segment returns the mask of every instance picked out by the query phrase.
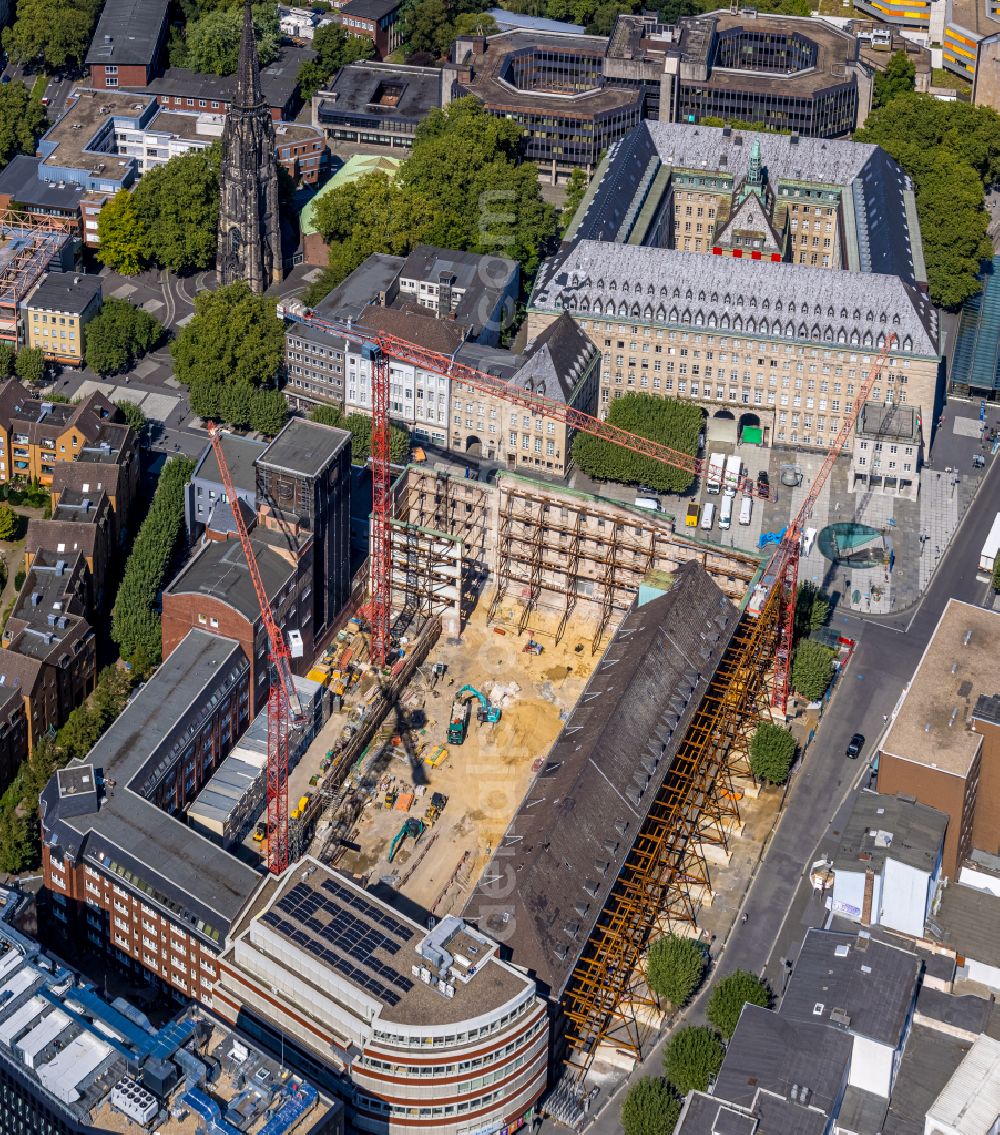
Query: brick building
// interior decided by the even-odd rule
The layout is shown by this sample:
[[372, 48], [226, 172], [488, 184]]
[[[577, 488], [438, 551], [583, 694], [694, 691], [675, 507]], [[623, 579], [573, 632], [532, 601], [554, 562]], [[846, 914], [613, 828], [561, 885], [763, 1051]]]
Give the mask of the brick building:
[[102, 10], [85, 62], [90, 74], [90, 85], [108, 90], [128, 86], [145, 86], [157, 70], [166, 41], [168, 28], [168, 0], [107, 0]]
[[401, 0], [349, 0], [338, 8], [337, 20], [348, 34], [371, 40], [375, 47], [376, 58], [382, 59], [400, 46], [402, 41], [400, 18], [403, 5]]
[[890, 794], [906, 794], [949, 815], [942, 872], [954, 881], [962, 863], [974, 849], [992, 856], [1000, 855], [1000, 703], [995, 680], [995, 646], [1000, 629], [1000, 614], [952, 599], [947, 605], [879, 748], [878, 791]]
[[129, 529], [131, 516], [139, 485], [140, 467], [138, 439], [130, 427], [124, 423], [101, 419], [76, 453], [74, 460], [57, 462], [52, 476], [51, 491], [53, 508], [57, 507], [65, 491], [73, 492], [92, 499], [106, 493], [111, 508], [114, 534], [113, 546], [119, 546]]
[[[269, 644], [249, 571], [239, 540], [208, 540], [162, 595], [162, 653], [165, 658], [175, 650], [193, 628], [239, 642], [251, 664], [250, 685], [253, 692], [253, 713], [257, 713], [266, 702], [270, 687]], [[283, 547], [279, 535], [258, 527], [251, 535], [257, 565], [275, 617], [293, 648], [293, 670], [302, 676], [308, 671], [313, 655], [313, 545], [308, 543], [293, 554]]]
[[250, 721], [249, 664], [238, 643], [194, 629], [166, 660], [87, 755], [55, 773], [40, 796], [44, 884], [65, 914], [67, 933], [100, 942], [111, 962], [153, 980], [158, 987], [209, 1005], [220, 953], [234, 920], [260, 884], [260, 874], [192, 830], [183, 821], [183, 811], [212, 775]]
[[31, 517], [28, 522], [25, 544], [25, 571], [29, 571], [37, 555], [42, 550], [71, 559], [81, 554], [88, 570], [88, 611], [95, 613], [104, 608], [105, 589], [115, 537], [112, 513], [107, 494], [103, 492], [89, 496], [72, 489], [66, 489], [61, 494], [50, 519]]

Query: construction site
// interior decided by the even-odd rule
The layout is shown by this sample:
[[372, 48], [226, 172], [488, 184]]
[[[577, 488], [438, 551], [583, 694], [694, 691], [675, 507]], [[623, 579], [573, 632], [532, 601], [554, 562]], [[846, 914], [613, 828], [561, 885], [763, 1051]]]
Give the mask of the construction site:
[[77, 243], [66, 220], [8, 210], [0, 214], [0, 339], [17, 345], [23, 341], [21, 304], [31, 293], [47, 270], [67, 271], [72, 268]]

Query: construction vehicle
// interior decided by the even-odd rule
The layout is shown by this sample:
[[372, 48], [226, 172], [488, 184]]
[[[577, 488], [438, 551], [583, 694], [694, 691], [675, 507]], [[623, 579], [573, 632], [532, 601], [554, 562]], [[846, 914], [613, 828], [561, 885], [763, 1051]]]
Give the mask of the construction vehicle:
[[411, 817], [407, 819], [391, 842], [388, 858], [388, 862], [392, 863], [399, 849], [407, 837], [411, 838], [417, 843], [426, 829], [424, 822], [419, 819]]
[[446, 746], [442, 745], [438, 745], [433, 748], [430, 753], [423, 757], [423, 762], [431, 768], [436, 768], [446, 760], [448, 756], [448, 750]]
[[465, 695], [469, 694], [480, 703], [477, 709], [477, 720], [481, 723], [496, 723], [501, 719], [502, 711], [498, 706], [494, 706], [478, 689], [467, 684], [458, 691], [453, 702], [448, 732], [448, 741], [452, 744], [461, 745], [466, 738], [469, 719], [470, 702], [465, 699]]
[[307, 808], [312, 798], [310, 793], [305, 793], [300, 798], [295, 808], [290, 812], [290, 819], [300, 819]]
[[448, 797], [440, 792], [435, 792], [432, 795], [430, 804], [427, 809], [424, 816], [425, 823], [429, 825], [434, 823], [439, 817], [447, 803]]
[[532, 654], [537, 656], [543, 654], [543, 646], [534, 639], [529, 639], [528, 643], [523, 647], [522, 652]]
[[258, 823], [252, 836], [252, 840], [257, 843], [262, 843], [266, 840], [268, 832], [268, 825], [266, 820], [261, 820]]

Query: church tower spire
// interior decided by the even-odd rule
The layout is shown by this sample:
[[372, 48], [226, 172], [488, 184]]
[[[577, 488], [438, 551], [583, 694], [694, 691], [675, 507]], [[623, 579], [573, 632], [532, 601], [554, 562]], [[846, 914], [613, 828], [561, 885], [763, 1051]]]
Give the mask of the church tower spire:
[[281, 278], [281, 262], [274, 124], [261, 91], [259, 59], [256, 46], [251, 8], [248, 0], [244, 5], [238, 65], [233, 97], [222, 135], [222, 156], [220, 176], [220, 209], [217, 266], [220, 284], [225, 285], [243, 279], [258, 294]]

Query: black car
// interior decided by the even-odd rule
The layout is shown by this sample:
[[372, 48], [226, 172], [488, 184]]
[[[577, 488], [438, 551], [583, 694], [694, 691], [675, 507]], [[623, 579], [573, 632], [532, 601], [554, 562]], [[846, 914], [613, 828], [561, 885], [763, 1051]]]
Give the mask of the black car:
[[846, 756], [851, 759], [857, 759], [865, 743], [865, 739], [863, 735], [859, 733], [855, 733], [851, 738], [846, 750]]
[[757, 476], [757, 481], [758, 491], [761, 496], [765, 498], [769, 497], [769, 476], [766, 470], [760, 470]]

